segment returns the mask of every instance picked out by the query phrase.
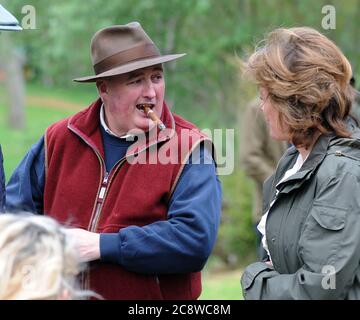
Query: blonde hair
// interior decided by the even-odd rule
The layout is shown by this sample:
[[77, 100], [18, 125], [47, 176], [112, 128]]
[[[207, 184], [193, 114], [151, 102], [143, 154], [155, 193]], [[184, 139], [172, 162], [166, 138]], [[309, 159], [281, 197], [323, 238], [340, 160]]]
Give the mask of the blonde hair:
[[308, 147], [312, 141], [314, 132], [328, 133], [332, 132], [341, 137], [349, 137], [350, 135], [346, 128], [345, 118], [349, 115], [354, 96], [354, 89], [349, 85], [352, 74], [351, 65], [344, 55], [334, 43], [321, 33], [311, 28], [303, 27], [286, 29], [281, 28], [273, 31], [262, 41], [257, 49], [250, 57], [245, 66], [245, 72], [251, 76], [259, 86], [267, 89], [273, 107], [279, 111], [281, 124], [285, 124], [289, 129], [289, 133], [292, 141], [295, 145]]
[[89, 293], [76, 289], [76, 276], [80, 271], [81, 265], [72, 240], [69, 236], [64, 233], [64, 229], [53, 219], [45, 216], [33, 215], [26, 215], [0, 214], [0, 299], [20, 299], [24, 300], [43, 299], [58, 299], [65, 298], [64, 293], [68, 299], [83, 298], [90, 295]]

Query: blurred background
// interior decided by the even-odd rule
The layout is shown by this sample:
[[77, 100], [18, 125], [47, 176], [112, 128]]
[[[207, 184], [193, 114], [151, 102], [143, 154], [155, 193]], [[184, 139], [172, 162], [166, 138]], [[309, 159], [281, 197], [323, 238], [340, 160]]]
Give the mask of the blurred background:
[[[204, 273], [204, 289], [201, 299], [242, 299], [240, 278], [243, 267], [256, 259], [256, 240], [251, 218], [253, 183], [245, 174], [238, 157], [242, 115], [245, 107], [257, 94], [256, 88], [239, 75], [238, 57], [245, 58], [266, 33], [277, 27], [311, 26], [328, 36], [341, 48], [352, 64], [355, 78], [360, 74], [360, 36], [358, 24], [360, 20], [360, 0], [339, 1], [335, 0], [176, 0], [71, 0], [65, 1], [31, 0], [7, 0], [0, 3], [18, 19], [23, 32], [0, 33], [0, 139], [5, 159], [4, 165], [7, 179], [32, 144], [40, 138], [47, 126], [84, 108], [97, 98], [95, 84], [75, 84], [73, 78], [92, 74], [89, 45], [92, 35], [100, 28], [114, 24], [122, 24], [138, 20], [163, 53], [188, 53], [186, 57], [174, 63], [166, 64], [166, 97], [173, 111], [185, 117], [202, 129], [235, 129], [235, 168], [232, 174], [220, 177], [223, 184], [223, 205], [222, 222], [216, 245]], [[328, 9], [328, 4], [335, 10], [335, 22]]]

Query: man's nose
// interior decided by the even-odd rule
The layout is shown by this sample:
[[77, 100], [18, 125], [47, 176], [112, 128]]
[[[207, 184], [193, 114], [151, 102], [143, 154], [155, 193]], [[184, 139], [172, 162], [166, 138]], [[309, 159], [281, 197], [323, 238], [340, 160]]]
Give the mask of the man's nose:
[[152, 99], [153, 98], [157, 95], [156, 94], [155, 90], [154, 85], [151, 81], [147, 81], [143, 89], [143, 95], [144, 97]]

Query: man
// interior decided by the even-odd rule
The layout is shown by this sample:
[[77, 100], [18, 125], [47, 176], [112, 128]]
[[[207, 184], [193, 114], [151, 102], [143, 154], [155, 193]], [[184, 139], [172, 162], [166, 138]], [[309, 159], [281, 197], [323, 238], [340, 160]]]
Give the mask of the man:
[[[214, 245], [219, 224], [221, 207], [221, 189], [211, 151], [212, 144], [194, 125], [171, 113], [164, 100], [165, 86], [162, 63], [180, 58], [184, 54], [162, 55], [137, 21], [124, 25], [118, 25], [102, 29], [94, 35], [91, 45], [91, 54], [95, 75], [74, 80], [80, 82], [96, 82], [100, 98], [84, 110], [67, 119], [58, 122], [49, 127], [41, 140], [33, 146], [13, 174], [7, 187], [7, 208], [12, 211], [24, 210], [47, 214], [72, 227], [69, 231], [75, 237], [81, 258], [91, 262], [83, 277], [84, 288], [93, 290], [107, 299], [197, 299], [202, 291], [200, 273]], [[142, 109], [144, 105], [148, 106], [166, 128], [154, 125]]]
[[[3, 7], [0, 4], [0, 31], [18, 31], [22, 29], [19, 25], [17, 19]], [[3, 156], [2, 151], [0, 145], [0, 212], [3, 211], [3, 207], [5, 203], [5, 176], [3, 166]]]
[[268, 133], [267, 126], [263, 113], [260, 108], [260, 103], [259, 99], [255, 99], [248, 104], [244, 112], [242, 124], [241, 144], [240, 153], [240, 161], [245, 172], [255, 183], [255, 188], [253, 196], [252, 219], [253, 224], [256, 235], [257, 254], [259, 259], [263, 257], [264, 250], [261, 244], [262, 234], [258, 231], [257, 226], [262, 216], [262, 189], [263, 183], [274, 171], [278, 162], [285, 151], [287, 147], [286, 143], [280, 141], [276, 141], [271, 138]]

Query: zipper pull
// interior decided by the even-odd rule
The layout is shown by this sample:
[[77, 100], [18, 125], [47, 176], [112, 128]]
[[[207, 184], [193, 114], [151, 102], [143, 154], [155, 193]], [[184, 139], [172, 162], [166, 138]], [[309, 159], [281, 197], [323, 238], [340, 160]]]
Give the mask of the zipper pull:
[[103, 184], [105, 184], [106, 185], [108, 181], [109, 174], [110, 173], [106, 172], [104, 177]]
[[105, 193], [107, 186], [109, 174], [110, 173], [106, 172], [102, 183], [102, 187], [101, 187], [98, 199], [101, 200], [104, 198]]

